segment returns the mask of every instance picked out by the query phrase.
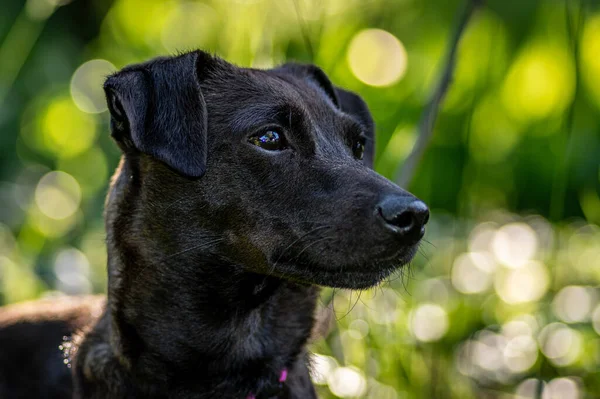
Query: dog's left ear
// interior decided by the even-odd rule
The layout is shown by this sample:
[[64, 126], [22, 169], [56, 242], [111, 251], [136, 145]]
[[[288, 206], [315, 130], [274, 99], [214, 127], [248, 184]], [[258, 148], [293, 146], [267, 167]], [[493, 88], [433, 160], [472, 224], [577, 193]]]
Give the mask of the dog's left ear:
[[375, 151], [375, 124], [367, 105], [360, 96], [350, 91], [334, 86], [324, 72], [317, 66], [310, 64], [303, 64], [289, 63], [276, 68], [278, 69], [309, 80], [320, 87], [325, 95], [331, 100], [335, 107], [355, 118], [363, 127], [366, 140], [363, 161], [368, 167], [373, 168]]
[[147, 154], [162, 162], [183, 175], [196, 178], [203, 175], [206, 167], [207, 149], [207, 115], [206, 106], [200, 87], [201, 79], [216, 61], [212, 56], [200, 51], [196, 51], [173, 57], [164, 57], [146, 63], [125, 68], [107, 79], [104, 86], [111, 117], [112, 135], [125, 154], [139, 152]]

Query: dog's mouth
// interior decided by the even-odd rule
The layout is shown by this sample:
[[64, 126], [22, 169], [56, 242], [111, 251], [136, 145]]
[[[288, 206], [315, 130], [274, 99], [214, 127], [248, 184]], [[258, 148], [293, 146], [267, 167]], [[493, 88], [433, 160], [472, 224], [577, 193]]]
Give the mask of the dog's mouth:
[[359, 263], [347, 264], [342, 263], [338, 264], [324, 263], [307, 260], [293, 262], [285, 261], [281, 262], [274, 267], [271, 274], [281, 278], [307, 284], [312, 284], [337, 288], [354, 289], [366, 289], [379, 284], [395, 272], [410, 263], [418, 251], [418, 243], [412, 246], [403, 248], [395, 253], [384, 253], [371, 257], [367, 260]]

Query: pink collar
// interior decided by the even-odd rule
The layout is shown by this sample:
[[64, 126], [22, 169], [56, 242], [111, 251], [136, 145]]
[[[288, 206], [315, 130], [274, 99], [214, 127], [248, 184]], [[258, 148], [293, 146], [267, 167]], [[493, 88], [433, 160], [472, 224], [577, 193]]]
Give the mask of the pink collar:
[[[281, 372], [278, 382], [281, 389], [282, 388], [282, 384], [287, 380], [288, 375], [288, 371], [287, 369], [283, 369]], [[249, 394], [246, 399], [256, 399], [256, 395], [254, 394]]]

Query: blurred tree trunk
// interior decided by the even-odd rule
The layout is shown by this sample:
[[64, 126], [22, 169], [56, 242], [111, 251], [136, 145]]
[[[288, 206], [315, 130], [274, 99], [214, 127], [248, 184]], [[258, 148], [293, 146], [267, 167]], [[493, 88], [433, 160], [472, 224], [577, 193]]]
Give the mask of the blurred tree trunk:
[[433, 134], [433, 130], [440, 106], [447, 92], [452, 80], [456, 64], [456, 56], [460, 40], [471, 18], [477, 9], [483, 5], [483, 0], [466, 0], [464, 8], [457, 18], [453, 34], [450, 38], [446, 60], [446, 64], [443, 69], [438, 82], [429, 101], [424, 110], [419, 123], [417, 139], [411, 152], [403, 164], [401, 164], [396, 174], [397, 178], [397, 183], [402, 187], [406, 187], [410, 182]]

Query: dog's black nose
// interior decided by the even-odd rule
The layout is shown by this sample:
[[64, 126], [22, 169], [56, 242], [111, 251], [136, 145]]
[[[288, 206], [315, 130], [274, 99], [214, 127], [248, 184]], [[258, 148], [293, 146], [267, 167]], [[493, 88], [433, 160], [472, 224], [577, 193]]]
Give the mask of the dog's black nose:
[[403, 196], [386, 196], [377, 206], [377, 212], [389, 228], [395, 233], [414, 242], [418, 241], [424, 234], [424, 227], [429, 219], [429, 210], [425, 203], [413, 197]]

